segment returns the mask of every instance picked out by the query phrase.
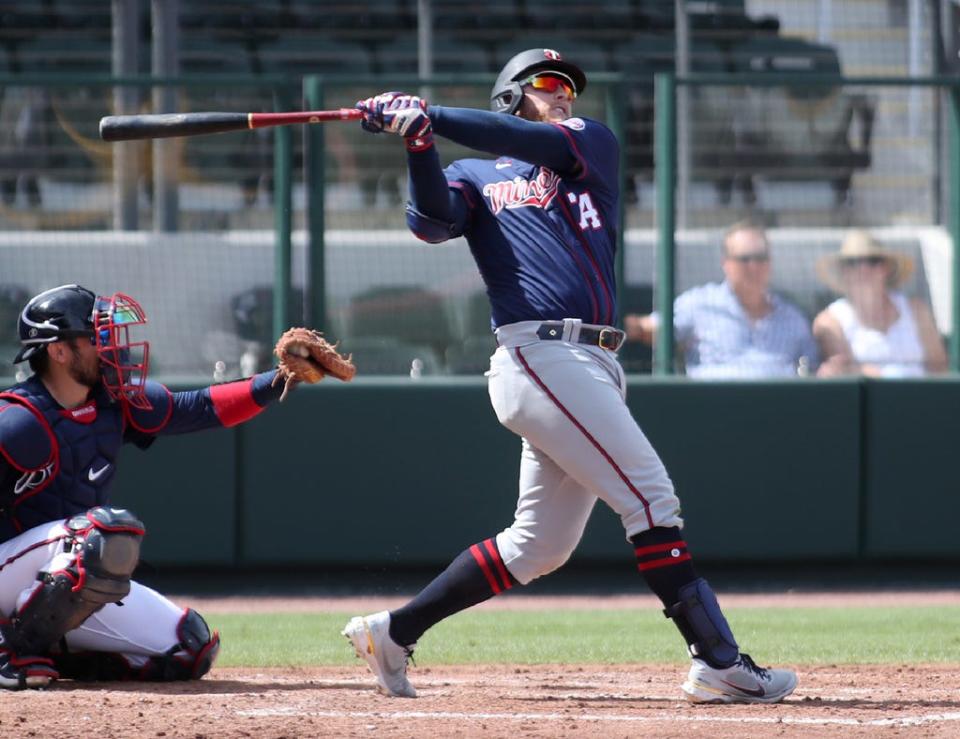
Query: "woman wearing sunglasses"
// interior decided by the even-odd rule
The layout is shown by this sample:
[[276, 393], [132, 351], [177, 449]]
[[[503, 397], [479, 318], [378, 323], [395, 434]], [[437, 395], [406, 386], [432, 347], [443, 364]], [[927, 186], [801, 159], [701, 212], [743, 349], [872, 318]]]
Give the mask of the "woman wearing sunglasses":
[[[373, 671], [381, 691], [394, 696], [416, 696], [407, 676], [407, 661], [422, 633], [444, 618], [559, 568], [578, 544], [598, 498], [618, 513], [644, 579], [659, 597], [687, 643], [693, 663], [682, 691], [693, 702], [777, 702], [793, 691], [797, 679], [792, 671], [759, 668], [738, 646], [709, 584], [697, 575], [681, 531], [680, 505], [662, 462], [625, 405], [625, 377], [616, 355], [625, 335], [611, 324], [616, 320], [614, 257], [618, 224], [618, 141], [601, 122], [572, 116], [574, 102], [587, 85], [583, 71], [552, 49], [530, 49], [514, 56], [503, 68], [491, 93], [491, 112], [433, 105], [404, 93], [385, 93], [359, 102], [364, 130], [400, 134], [407, 145], [411, 201], [406, 208], [409, 228], [421, 239], [434, 244], [462, 236], [469, 245], [487, 289], [498, 347], [489, 364], [489, 395], [500, 422], [522, 438], [519, 500], [513, 524], [466, 550], [404, 607], [350, 620], [343, 632]], [[442, 170], [433, 134], [497, 157], [459, 160]]]
[[889, 251], [866, 231], [854, 230], [845, 238], [839, 253], [827, 256], [816, 265], [822, 281], [841, 296], [819, 314], [813, 323], [814, 334], [821, 347], [823, 361], [817, 375], [826, 376], [860, 374], [877, 377], [916, 377], [947, 370], [947, 360], [945, 350], [930, 309], [922, 299], [907, 297], [900, 289], [913, 273], [913, 262], [908, 256]]

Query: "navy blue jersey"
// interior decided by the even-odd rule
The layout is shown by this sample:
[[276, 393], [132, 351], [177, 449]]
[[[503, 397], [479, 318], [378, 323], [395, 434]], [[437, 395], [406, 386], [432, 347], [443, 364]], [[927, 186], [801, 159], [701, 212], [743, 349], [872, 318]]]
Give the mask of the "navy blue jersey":
[[618, 181], [619, 148], [615, 137], [605, 125], [589, 119], [571, 118], [559, 124], [546, 124], [560, 129], [577, 164], [573, 174], [559, 174], [548, 168], [504, 156], [496, 160], [466, 159], [456, 161], [444, 170], [451, 188], [459, 190], [470, 208], [464, 232], [490, 296], [494, 327], [520, 321], [577, 318], [592, 324], [611, 324], [616, 317], [614, 265], [619, 198]]

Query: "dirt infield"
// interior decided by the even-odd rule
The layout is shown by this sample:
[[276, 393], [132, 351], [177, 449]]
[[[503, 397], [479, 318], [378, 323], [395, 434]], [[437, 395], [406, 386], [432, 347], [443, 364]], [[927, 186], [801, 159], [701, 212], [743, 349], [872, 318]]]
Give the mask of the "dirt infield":
[[[421, 695], [417, 700], [387, 698], [377, 694], [367, 670], [359, 661], [352, 667], [261, 669], [216, 667], [206, 679], [181, 685], [106, 684], [94, 686], [61, 681], [47, 690], [5, 694], [0, 705], [0, 733], [12, 737], [308, 737], [484, 737], [511, 739], [567, 737], [655, 737], [888, 736], [953, 737], [960, 735], [960, 665], [880, 666], [796, 666], [801, 684], [787, 702], [772, 706], [693, 706], [683, 701], [679, 689], [685, 668], [665, 665], [416, 667], [411, 675]], [[394, 599], [211, 599], [181, 598], [180, 602], [213, 611], [334, 610], [348, 612], [393, 606]], [[781, 596], [725, 595], [724, 605], [817, 605], [960, 602], [960, 593], [932, 593]], [[559, 606], [557, 598], [513, 599], [482, 607], [541, 608]], [[614, 608], [653, 604], [648, 598], [614, 597], [604, 602]], [[563, 599], [567, 607], [597, 607], [599, 599]]]

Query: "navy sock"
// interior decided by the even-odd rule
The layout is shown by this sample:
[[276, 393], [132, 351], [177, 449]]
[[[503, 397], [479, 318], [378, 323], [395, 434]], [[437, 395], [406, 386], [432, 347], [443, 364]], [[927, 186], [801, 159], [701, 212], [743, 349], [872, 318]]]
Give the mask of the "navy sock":
[[395, 643], [404, 646], [416, 643], [426, 630], [445, 618], [513, 587], [517, 582], [504, 566], [494, 539], [488, 539], [470, 547], [459, 555], [450, 565], [407, 604], [391, 613], [389, 633]]
[[630, 539], [635, 547], [638, 569], [651, 589], [660, 599], [667, 609], [678, 602], [680, 588], [699, 578], [692, 564], [690, 555], [678, 527], [665, 528], [657, 527], [636, 535]]

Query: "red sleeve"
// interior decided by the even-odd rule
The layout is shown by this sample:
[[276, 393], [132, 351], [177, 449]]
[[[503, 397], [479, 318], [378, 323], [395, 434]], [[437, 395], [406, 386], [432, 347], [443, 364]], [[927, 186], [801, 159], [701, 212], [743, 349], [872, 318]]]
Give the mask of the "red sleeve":
[[250, 420], [264, 410], [264, 406], [259, 405], [254, 399], [253, 392], [253, 377], [245, 380], [210, 386], [209, 390], [215, 413], [224, 427], [231, 427]]

